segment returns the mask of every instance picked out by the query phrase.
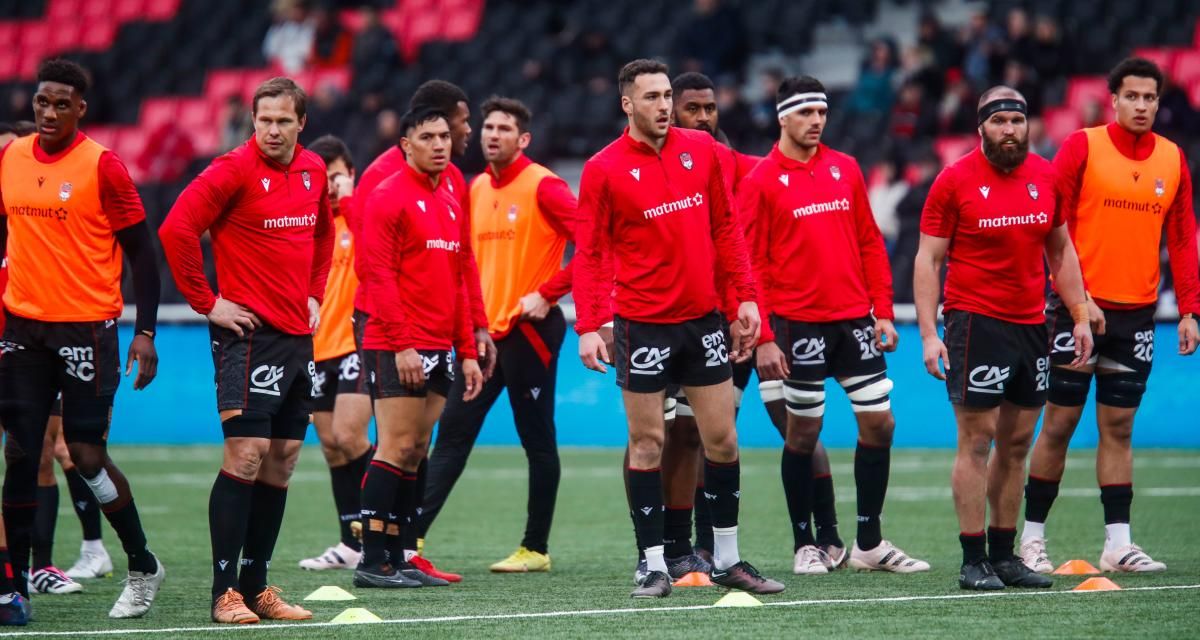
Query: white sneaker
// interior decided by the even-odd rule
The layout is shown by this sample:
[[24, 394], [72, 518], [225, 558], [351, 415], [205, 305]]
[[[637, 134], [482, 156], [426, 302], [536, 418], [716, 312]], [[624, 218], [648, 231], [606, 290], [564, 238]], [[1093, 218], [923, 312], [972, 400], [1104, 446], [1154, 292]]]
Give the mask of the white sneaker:
[[1104, 549], [1100, 559], [1100, 569], [1105, 572], [1161, 572], [1167, 570], [1165, 563], [1155, 561], [1149, 556], [1136, 544], [1129, 544], [1113, 550]]
[[1054, 570], [1054, 566], [1048, 556], [1045, 538], [1032, 538], [1027, 541], [1023, 541], [1020, 547], [1019, 554], [1023, 563], [1031, 570], [1037, 573], [1046, 574], [1051, 574]]
[[805, 545], [795, 552], [793, 568], [793, 573], [799, 575], [810, 575], [825, 574], [829, 573], [828, 567], [830, 563], [828, 555], [818, 547], [814, 545]]
[[113, 566], [110, 556], [103, 546], [99, 545], [97, 550], [89, 548], [86, 543], [81, 545], [80, 558], [64, 573], [67, 577], [78, 580], [105, 577], [111, 577], [113, 570]]
[[51, 566], [34, 571], [28, 579], [30, 591], [43, 594], [64, 594], [77, 593], [83, 591], [83, 586], [66, 575], [60, 570]]
[[109, 613], [109, 618], [136, 618], [145, 615], [149, 610], [165, 578], [165, 570], [161, 562], [157, 561], [157, 569], [154, 574], [132, 571], [128, 571], [128, 576], [124, 581], [125, 587]]
[[903, 551], [888, 541], [884, 539], [879, 545], [869, 551], [864, 551], [859, 548], [856, 541], [850, 556], [849, 566], [860, 571], [885, 571], [897, 573], [913, 573], [927, 571], [931, 568], [927, 562], [907, 556]]
[[849, 557], [849, 549], [831, 544], [820, 546], [821, 550], [825, 552], [827, 562], [826, 567], [831, 572], [845, 566]]
[[340, 542], [335, 546], [328, 548], [319, 556], [299, 561], [299, 567], [306, 570], [317, 571], [335, 569], [355, 569], [361, 560], [361, 553]]

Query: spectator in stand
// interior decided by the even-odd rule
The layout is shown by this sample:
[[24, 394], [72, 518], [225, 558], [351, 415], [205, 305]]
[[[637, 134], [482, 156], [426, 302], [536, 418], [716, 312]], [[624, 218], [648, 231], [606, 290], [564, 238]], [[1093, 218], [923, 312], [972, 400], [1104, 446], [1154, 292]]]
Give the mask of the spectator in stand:
[[938, 115], [942, 132], [954, 135], [974, 133], [977, 128], [977, 98], [970, 85], [959, 69], [952, 69], [947, 74], [948, 88], [940, 103]]
[[732, 148], [756, 153], [770, 146], [770, 142], [759, 138], [748, 106], [742, 98], [736, 79], [732, 77], [727, 77], [716, 80], [716, 99], [720, 116], [720, 130], [726, 134]]
[[935, 13], [925, 9], [919, 19], [917, 44], [931, 52], [937, 69], [950, 69], [959, 67], [962, 61], [963, 52], [961, 46], [954, 39], [952, 35], [943, 28]]
[[723, 74], [740, 72], [747, 58], [749, 48], [741, 17], [735, 7], [724, 4], [719, 0], [695, 0], [690, 16], [677, 33], [674, 48], [680, 70], [700, 72], [713, 78]]
[[263, 45], [263, 54], [269, 63], [278, 65], [285, 74], [291, 75], [303, 70], [313, 46], [315, 27], [310, 15], [307, 0], [276, 0], [273, 6], [274, 23], [267, 32]]
[[894, 301], [898, 303], [912, 303], [913, 266], [919, 243], [921, 213], [933, 182], [941, 169], [941, 164], [938, 156], [932, 148], [924, 147], [917, 150], [910, 162], [914, 168], [916, 176], [913, 184], [896, 206], [896, 215], [898, 231], [896, 242], [891, 248], [891, 262], [893, 270]]
[[975, 91], [980, 91], [994, 84], [993, 79], [999, 77], [1002, 61], [1001, 55], [1006, 48], [1003, 31], [988, 22], [986, 12], [977, 12], [972, 16], [960, 35], [960, 40], [964, 47], [963, 72]]
[[1027, 65], [1032, 65], [1034, 61], [1034, 38], [1031, 32], [1029, 17], [1025, 9], [1018, 7], [1013, 7], [1007, 15], [1006, 28], [1004, 43], [1004, 56], [1008, 59], [1015, 59]]
[[[384, 108], [384, 100], [380, 94], [373, 92], [368, 92], [363, 94], [357, 109], [353, 109], [347, 118], [345, 139], [354, 156], [354, 162], [356, 166], [367, 166], [376, 158], [377, 144], [376, 133], [378, 126], [378, 115]], [[400, 139], [396, 138], [386, 142], [397, 145]]]
[[891, 113], [889, 125], [890, 134], [894, 137], [906, 140], [932, 138], [937, 132], [937, 113], [935, 107], [924, 98], [924, 91], [919, 84], [908, 82], [901, 87], [897, 101]]
[[1046, 132], [1044, 120], [1039, 116], [1030, 116], [1028, 120], [1029, 144], [1029, 151], [1047, 159], [1052, 159], [1057, 152], [1057, 147], [1054, 141], [1050, 139]]
[[896, 70], [895, 45], [886, 39], [877, 39], [871, 43], [867, 60], [864, 63], [858, 81], [847, 102], [847, 110], [852, 113], [872, 113], [885, 114], [891, 109], [896, 96], [893, 87], [893, 80]]
[[1042, 111], [1042, 88], [1033, 77], [1028, 66], [1017, 58], [1010, 58], [1005, 62], [1002, 84], [1017, 90], [1021, 94], [1025, 96], [1029, 115], [1040, 115]]
[[300, 136], [301, 143], [306, 145], [313, 140], [324, 135], [333, 135], [339, 138], [344, 138], [346, 123], [346, 109], [344, 97], [332, 82], [323, 82], [318, 84], [307, 105], [306, 124]]
[[[768, 66], [761, 71], [758, 77], [757, 96], [750, 109], [757, 136], [773, 140], [778, 139], [778, 110], [776, 104], [776, 95], [778, 87], [785, 77], [785, 73], [783, 69], [773, 66]], [[723, 87], [727, 84], [720, 84], [719, 87]], [[722, 118], [726, 114], [722, 111]]]
[[[352, 50], [352, 65], [356, 75], [367, 72], [376, 67], [389, 69], [401, 66], [402, 62], [395, 37], [381, 22], [379, 12], [376, 7], [370, 5], [363, 7], [364, 27], [355, 37]], [[352, 145], [351, 149], [360, 149]]]
[[225, 101], [220, 118], [221, 124], [221, 153], [227, 152], [244, 144], [249, 138], [253, 129], [253, 123], [251, 118], [250, 109], [245, 106], [241, 98], [237, 95], [230, 95]]
[[136, 159], [136, 163], [142, 174], [142, 179], [148, 183], [173, 183], [183, 178], [191, 161], [195, 158], [195, 149], [190, 137], [184, 128], [178, 126], [173, 122], [164, 122], [152, 131], [142, 152]]
[[1159, 109], [1154, 121], [1154, 130], [1161, 135], [1176, 140], [1194, 140], [1200, 131], [1200, 116], [1192, 106], [1187, 93], [1183, 88], [1168, 79], [1164, 85], [1164, 89], [1159, 100]]
[[354, 44], [353, 36], [341, 27], [338, 21], [337, 16], [325, 7], [319, 7], [313, 13], [314, 32], [313, 43], [308, 62], [309, 68], [326, 69], [334, 69], [343, 67], [350, 63]]
[[873, 179], [868, 192], [869, 203], [877, 225], [884, 238], [890, 253], [896, 242], [899, 229], [897, 214], [897, 206], [909, 190], [909, 184], [904, 180], [902, 166], [893, 153], [877, 165], [879, 172], [877, 179]]
[[1082, 126], [1081, 128], [1089, 128], [1099, 126], [1106, 124], [1106, 117], [1101, 103], [1095, 99], [1090, 99], [1081, 106], [1080, 111]]
[[912, 45], [904, 48], [901, 57], [901, 67], [898, 75], [900, 87], [908, 83], [914, 83], [922, 86], [924, 98], [932, 103], [939, 102], [945, 90], [945, 75], [941, 68], [937, 67], [935, 58], [930, 49], [920, 45]]
[[[32, 115], [31, 103], [33, 98], [25, 87], [14, 87], [9, 94], [9, 99], [8, 112], [4, 120], [11, 122], [21, 120], [28, 120]], [[13, 55], [13, 53], [8, 53], [5, 55]]]
[[1052, 79], [1071, 75], [1072, 60], [1068, 53], [1069, 49], [1065, 44], [1059, 25], [1054, 17], [1046, 15], [1039, 15], [1035, 22], [1033, 41], [1030, 47], [1032, 52], [1030, 64], [1039, 81], [1044, 84]]

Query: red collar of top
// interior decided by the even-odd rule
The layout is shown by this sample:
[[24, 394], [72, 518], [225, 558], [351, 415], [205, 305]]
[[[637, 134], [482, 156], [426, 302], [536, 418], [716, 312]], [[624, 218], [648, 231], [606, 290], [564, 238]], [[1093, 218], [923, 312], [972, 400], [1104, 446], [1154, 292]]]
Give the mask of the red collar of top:
[[253, 136], [245, 143], [250, 146], [257, 155], [261, 159], [270, 166], [281, 171], [287, 171], [294, 165], [304, 149], [300, 142], [296, 144], [290, 164], [285, 165], [271, 158], [257, 143], [256, 137]]
[[784, 169], [791, 171], [810, 171], [823, 157], [826, 146], [822, 143], [818, 144], [817, 150], [809, 160], [808, 162], [802, 162], [791, 158], [784, 154], [779, 148], [779, 144], [777, 142], [772, 148], [770, 152], [770, 157]]
[[1123, 128], [1118, 122], [1112, 122], [1106, 126], [1109, 137], [1120, 153], [1128, 158], [1138, 161], [1144, 160], [1150, 157], [1154, 150], [1156, 137], [1152, 132], [1136, 135]]
[[36, 160], [43, 163], [52, 163], [57, 161], [62, 158], [82, 143], [87, 138], [81, 131], [77, 130], [73, 141], [63, 150], [53, 154], [45, 153], [36, 137], [33, 146], [33, 153]]
[[501, 188], [509, 184], [528, 166], [533, 163], [530, 159], [521, 152], [517, 158], [506, 167], [501, 170], [497, 177], [489, 163], [486, 172], [491, 177], [491, 184], [493, 188]]
[[445, 171], [440, 174], [438, 182], [435, 184], [431, 176], [414, 168], [411, 164], [405, 161], [401, 169], [409, 179], [431, 193], [435, 192], [437, 187], [445, 178]]
[[667, 152], [668, 148], [672, 146], [672, 142], [679, 137], [673, 130], [677, 127], [672, 126], [668, 128], [661, 151], [656, 150], [651, 146], [634, 138], [630, 133], [630, 129], [627, 125], [624, 130], [622, 138], [630, 149], [636, 152], [651, 155], [657, 158]]

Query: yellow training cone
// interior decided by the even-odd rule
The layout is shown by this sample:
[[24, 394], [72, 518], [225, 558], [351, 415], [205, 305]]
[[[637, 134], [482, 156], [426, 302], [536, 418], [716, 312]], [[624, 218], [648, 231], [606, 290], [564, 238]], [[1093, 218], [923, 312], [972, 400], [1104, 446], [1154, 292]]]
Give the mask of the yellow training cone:
[[337, 586], [322, 586], [314, 591], [304, 598], [305, 601], [347, 601], [357, 599], [351, 593]]
[[716, 607], [759, 607], [764, 604], [750, 594], [742, 591], [732, 591], [720, 599], [713, 605]]
[[382, 619], [365, 608], [348, 608], [330, 621], [333, 623], [349, 624], [362, 623], [380, 622]]

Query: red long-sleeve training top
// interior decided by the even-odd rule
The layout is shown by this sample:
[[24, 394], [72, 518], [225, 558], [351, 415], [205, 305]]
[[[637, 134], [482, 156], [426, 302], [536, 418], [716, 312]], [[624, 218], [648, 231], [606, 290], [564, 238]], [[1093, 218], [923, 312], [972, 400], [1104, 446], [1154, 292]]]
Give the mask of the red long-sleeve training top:
[[742, 302], [756, 300], [757, 296], [744, 237], [738, 226], [713, 138], [706, 132], [671, 127], [660, 153], [631, 137], [627, 132], [587, 161], [583, 171], [579, 209], [574, 293], [577, 309], [576, 331], [581, 334], [594, 331], [610, 319], [612, 310], [626, 319], [657, 324], [677, 323], [698, 318], [717, 309], [720, 302], [715, 283], [715, 268], [719, 260]]
[[[470, 225], [470, 198], [469, 187], [461, 171], [451, 162], [439, 178], [439, 188], [444, 189], [459, 205], [462, 214], [458, 221], [462, 227], [459, 235], [463, 239], [459, 255], [462, 265], [467, 297], [470, 305], [471, 320], [474, 327], [486, 329], [488, 324], [482, 293], [479, 273], [472, 247]], [[408, 166], [404, 153], [399, 146], [393, 146], [376, 158], [363, 173], [353, 195], [353, 203], [348, 220], [353, 234], [358, 238], [363, 224], [363, 208], [373, 192], [384, 180]], [[360, 287], [354, 302], [355, 309], [371, 314], [373, 302], [367, 298], [365, 289]], [[355, 270], [361, 281], [363, 277], [362, 254], [358, 253], [355, 260]]]
[[[805, 163], [786, 157], [776, 145], [738, 186], [738, 208], [753, 221], [750, 228], [755, 273], [762, 289], [763, 311], [791, 320], [805, 322], [832, 322], [866, 316], [873, 311], [877, 318], [894, 318], [891, 271], [883, 239], [873, 218], [862, 173], [854, 158], [820, 144], [815, 155]], [[773, 339], [765, 322], [763, 340]]]
[[210, 230], [220, 296], [250, 309], [266, 323], [284, 333], [296, 335], [311, 334], [307, 298], [323, 299], [332, 256], [334, 228], [327, 190], [325, 165], [319, 156], [297, 144], [291, 164], [283, 166], [266, 156], [252, 137], [247, 143], [214, 160], [180, 195], [158, 232], [178, 288], [193, 309], [202, 314], [210, 313], [217, 299], [205, 275], [200, 240], [204, 232]]
[[373, 303], [364, 338], [364, 348], [399, 352], [410, 348], [443, 350], [454, 346], [460, 358], [477, 359], [466, 295], [462, 283], [461, 238], [463, 213], [457, 200], [444, 188], [406, 163], [398, 171], [378, 184], [365, 202], [362, 241], [363, 287]]

